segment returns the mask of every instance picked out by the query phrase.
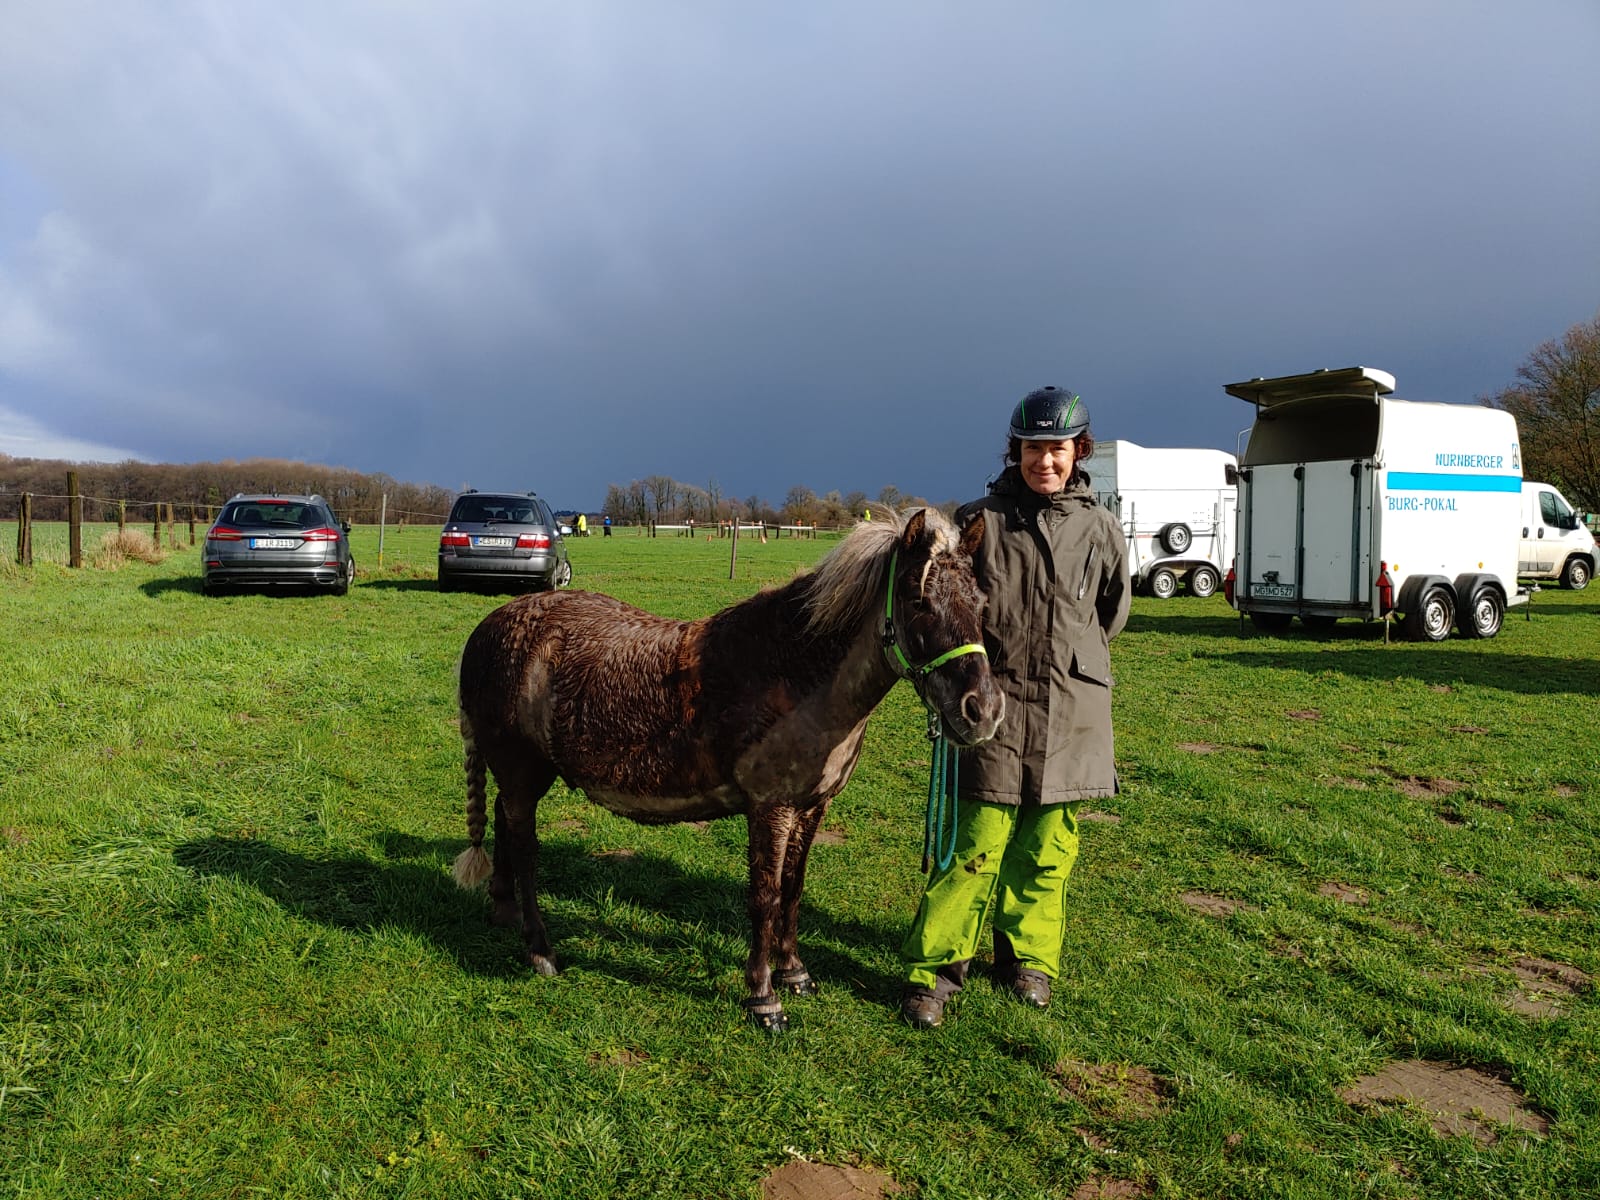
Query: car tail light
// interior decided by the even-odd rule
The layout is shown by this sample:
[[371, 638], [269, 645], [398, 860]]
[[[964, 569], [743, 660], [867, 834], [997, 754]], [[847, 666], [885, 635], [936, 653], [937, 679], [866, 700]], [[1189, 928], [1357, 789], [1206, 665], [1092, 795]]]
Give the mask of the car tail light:
[[239, 530], [231, 527], [218, 525], [213, 527], [207, 534], [207, 540], [218, 541], [234, 541], [241, 540], [246, 536]]
[[330, 527], [324, 527], [302, 532], [300, 536], [306, 542], [337, 542], [341, 535], [338, 530]]
[[448, 531], [441, 534], [440, 543], [441, 547], [470, 547], [470, 536], [462, 532]]
[[517, 539], [517, 548], [549, 549], [551, 545], [551, 537], [547, 534], [520, 534]]
[[1231, 608], [1234, 604], [1237, 577], [1236, 564], [1231, 564], [1225, 578], [1223, 586], [1225, 600]]
[[1392, 581], [1388, 573], [1386, 562], [1380, 562], [1380, 572], [1375, 583], [1378, 595], [1380, 610], [1380, 615], [1386, 615], [1394, 609], [1394, 591]]

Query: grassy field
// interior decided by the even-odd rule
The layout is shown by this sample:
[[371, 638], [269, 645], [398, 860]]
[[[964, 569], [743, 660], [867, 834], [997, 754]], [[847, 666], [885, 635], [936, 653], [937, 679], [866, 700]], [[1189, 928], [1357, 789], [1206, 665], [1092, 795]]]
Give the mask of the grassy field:
[[[1600, 1193], [1600, 1004], [1586, 977], [1600, 973], [1600, 830], [1594, 776], [1600, 730], [1600, 590], [1544, 593], [1489, 643], [1385, 644], [1378, 626], [1341, 625], [1331, 638], [1248, 635], [1221, 600], [1140, 600], [1114, 655], [1121, 796], [1087, 817], [1062, 978], [1048, 1014], [1024, 1009], [976, 978], [940, 1030], [918, 1035], [896, 1020], [897, 945], [916, 903], [927, 750], [915, 697], [899, 686], [873, 720], [863, 760], [813, 855], [801, 942], [822, 994], [790, 1003], [791, 1033], [771, 1040], [742, 1023], [744, 823], [641, 829], [557, 788], [542, 806], [547, 913], [565, 974], [544, 980], [519, 969], [515, 935], [487, 927], [485, 899], [455, 889], [447, 865], [465, 843], [452, 669], [468, 632], [502, 597], [433, 591], [433, 528], [389, 531], [380, 568], [374, 530], [355, 532], [360, 575], [348, 598], [199, 595], [196, 551], [115, 571], [63, 569], [65, 534], [41, 525], [35, 569], [0, 573], [0, 1196], [757, 1197], [773, 1170], [802, 1163], [855, 1167], [916, 1197], [1568, 1197]], [[741, 542], [738, 579], [728, 580], [727, 543], [622, 536], [573, 542], [576, 582], [677, 617], [709, 612], [816, 559], [829, 542]], [[1478, 1091], [1452, 1125], [1418, 1105], [1351, 1102], [1365, 1076], [1418, 1061]], [[1521, 1105], [1497, 1122], [1487, 1096]]]

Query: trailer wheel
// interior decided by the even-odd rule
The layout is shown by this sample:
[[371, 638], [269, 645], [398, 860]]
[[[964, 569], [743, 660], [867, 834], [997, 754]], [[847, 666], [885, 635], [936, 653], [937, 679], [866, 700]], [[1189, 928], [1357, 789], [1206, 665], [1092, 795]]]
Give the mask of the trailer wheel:
[[1445, 640], [1454, 621], [1454, 604], [1449, 592], [1445, 588], [1435, 585], [1423, 591], [1413, 610], [1404, 617], [1404, 629], [1410, 640], [1437, 642]]
[[1465, 638], [1484, 639], [1495, 637], [1502, 627], [1505, 611], [1505, 603], [1496, 587], [1487, 586], [1479, 589], [1471, 598], [1468, 608], [1459, 625], [1460, 631]]
[[1177, 591], [1178, 583], [1177, 576], [1171, 569], [1164, 567], [1158, 567], [1148, 576], [1146, 585], [1150, 595], [1159, 599], [1171, 598]]
[[1561, 586], [1571, 590], [1582, 590], [1588, 585], [1591, 575], [1591, 571], [1586, 560], [1576, 556], [1571, 556], [1567, 561], [1561, 576]]
[[1178, 555], [1186, 553], [1192, 542], [1192, 534], [1190, 528], [1181, 521], [1164, 526], [1159, 532], [1159, 540], [1169, 554]]
[[1219, 582], [1217, 571], [1208, 566], [1200, 566], [1193, 569], [1187, 577], [1187, 585], [1189, 593], [1194, 596], [1204, 598], [1213, 595], [1217, 590]]
[[1290, 625], [1293, 614], [1285, 612], [1271, 611], [1252, 611], [1249, 616], [1256, 629], [1265, 632], [1280, 632]]
[[1303, 626], [1309, 631], [1325, 635], [1329, 633], [1336, 627], [1338, 617], [1327, 614], [1318, 614], [1302, 613], [1299, 618]]

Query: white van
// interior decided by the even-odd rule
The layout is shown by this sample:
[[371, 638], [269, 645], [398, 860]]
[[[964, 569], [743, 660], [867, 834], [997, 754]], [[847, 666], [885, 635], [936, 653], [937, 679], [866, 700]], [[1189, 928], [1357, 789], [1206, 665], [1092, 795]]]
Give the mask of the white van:
[[1294, 617], [1314, 629], [1346, 616], [1373, 620], [1403, 613], [1405, 633], [1416, 640], [1440, 641], [1456, 626], [1464, 637], [1487, 638], [1500, 632], [1507, 606], [1524, 603], [1530, 594], [1517, 586], [1523, 498], [1518, 433], [1511, 414], [1479, 405], [1418, 402], [1393, 398], [1394, 376], [1373, 368], [1355, 367], [1225, 385], [1226, 392], [1255, 404], [1256, 416], [1240, 465], [1237, 567], [1228, 574], [1228, 600], [1262, 629], [1284, 629]]
[[1559, 491], [1549, 483], [1523, 481], [1522, 490], [1523, 510], [1519, 559], [1519, 575], [1533, 579], [1558, 579], [1563, 587], [1578, 590], [1587, 586], [1596, 569], [1596, 543], [1594, 537]]
[[1130, 573], [1135, 586], [1162, 600], [1175, 594], [1181, 581], [1189, 594], [1202, 598], [1216, 593], [1231, 558], [1237, 494], [1231, 478], [1238, 464], [1234, 455], [1214, 449], [1148, 448], [1126, 440], [1096, 442], [1094, 452], [1082, 465], [1096, 498], [1119, 518], [1128, 545]]

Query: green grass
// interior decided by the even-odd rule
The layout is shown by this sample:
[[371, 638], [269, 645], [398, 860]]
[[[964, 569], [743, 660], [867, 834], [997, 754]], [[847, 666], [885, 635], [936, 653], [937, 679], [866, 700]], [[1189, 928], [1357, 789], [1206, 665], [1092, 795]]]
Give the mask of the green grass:
[[[1600, 591], [1543, 594], [1489, 643], [1385, 644], [1377, 627], [1342, 626], [1329, 639], [1245, 635], [1221, 600], [1140, 601], [1114, 656], [1121, 797], [1101, 807], [1121, 822], [1086, 824], [1062, 979], [1048, 1015], [1022, 1009], [976, 979], [938, 1032], [916, 1035], [895, 1018], [898, 941], [916, 903], [926, 751], [916, 699], [899, 686], [874, 719], [860, 767], [827, 823], [845, 839], [812, 854], [802, 944], [823, 993], [789, 1003], [792, 1032], [773, 1041], [742, 1023], [744, 823], [642, 829], [557, 788], [541, 807], [548, 918], [567, 971], [552, 981], [520, 970], [515, 935], [487, 927], [485, 899], [455, 889], [447, 865], [465, 842], [452, 670], [467, 633], [503, 597], [433, 591], [433, 527], [387, 531], [381, 567], [374, 529], [355, 532], [360, 575], [349, 597], [199, 596], [196, 551], [114, 572], [67, 570], [60, 527], [39, 526], [40, 565], [0, 576], [0, 1196], [759, 1196], [759, 1179], [797, 1155], [882, 1171], [920, 1197], [1067, 1197], [1091, 1175], [1137, 1181], [1149, 1196], [1571, 1197], [1600, 1189], [1600, 1003], [1586, 990], [1544, 1019], [1509, 1010], [1515, 958], [1538, 955], [1600, 975], [1600, 830], [1593, 779], [1600, 719]], [[576, 582], [673, 616], [703, 614], [815, 560], [829, 542], [741, 542], [738, 579], [728, 580], [728, 543], [622, 535], [572, 542]], [[1545, 1137], [1508, 1133], [1492, 1146], [1434, 1135], [1418, 1113], [1351, 1110], [1336, 1093], [1389, 1061], [1416, 1057], [1476, 1066], [1510, 1079], [1552, 1124]], [[1148, 1067], [1169, 1093], [1158, 1112], [1063, 1090], [1061, 1063]], [[1221, 919], [1185, 907], [1186, 890], [1231, 897], [1250, 906]], [[1357, 905], [1320, 894], [1334, 882], [1365, 894]]]

